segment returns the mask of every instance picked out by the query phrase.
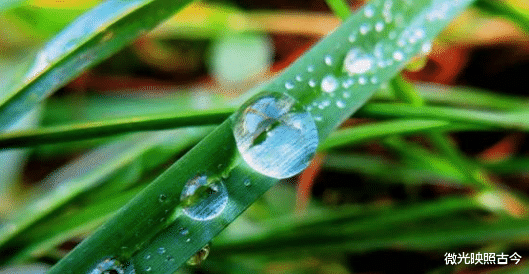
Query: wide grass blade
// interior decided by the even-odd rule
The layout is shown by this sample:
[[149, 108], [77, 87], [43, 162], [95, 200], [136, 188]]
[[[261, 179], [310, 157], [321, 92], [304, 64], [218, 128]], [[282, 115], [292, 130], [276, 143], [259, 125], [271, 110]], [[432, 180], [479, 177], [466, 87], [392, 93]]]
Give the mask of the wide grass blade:
[[0, 130], [6, 127], [21, 117], [53, 92], [78, 75], [87, 68], [94, 65], [107, 58], [131, 42], [134, 38], [151, 29], [169, 17], [184, 6], [193, 1], [189, 0], [178, 1], [158, 0], [134, 0], [128, 1], [110, 0], [102, 3], [77, 19], [49, 42], [37, 55], [33, 64], [18, 85], [4, 97], [0, 99]]
[[[278, 180], [259, 173], [243, 160], [236, 145], [232, 129], [237, 116], [247, 113], [245, 109], [240, 109], [234, 116], [226, 121], [150, 184], [112, 218], [52, 268], [49, 273], [88, 273], [106, 259], [113, 258], [125, 265], [133, 266], [136, 273], [173, 273], [194, 254], [204, 246]], [[429, 50], [431, 41], [452, 18], [472, 2], [468, 0], [450, 1], [435, 0], [415, 2], [374, 0], [347, 20], [339, 27], [270, 83], [262, 88], [262, 96], [272, 93], [294, 99], [305, 109], [310, 111], [310, 115], [316, 122], [319, 140], [323, 140], [344, 120], [364, 104], [379, 87], [381, 83], [389, 81], [413, 56]], [[352, 73], [356, 69], [348, 67], [344, 70], [344, 61], [351, 50], [359, 50], [385, 63], [382, 67], [375, 62], [363, 73]], [[201, 199], [208, 190], [200, 188], [189, 198], [182, 194], [185, 186], [193, 185], [201, 178], [205, 178], [205, 184], [214, 188], [213, 193], [221, 193], [226, 199], [211, 201], [202, 204], [193, 199]], [[189, 213], [189, 206], [204, 205], [199, 211], [205, 214], [215, 213], [213, 218], [201, 219]], [[327, 85], [328, 76], [333, 77], [340, 85]], [[382, 31], [378, 31], [377, 23], [387, 21]], [[270, 152], [282, 148], [270, 147]], [[352, 34], [357, 35], [355, 39], [351, 39]], [[338, 103], [338, 96], [344, 99]], [[381, 47], [381, 53], [376, 52]]]

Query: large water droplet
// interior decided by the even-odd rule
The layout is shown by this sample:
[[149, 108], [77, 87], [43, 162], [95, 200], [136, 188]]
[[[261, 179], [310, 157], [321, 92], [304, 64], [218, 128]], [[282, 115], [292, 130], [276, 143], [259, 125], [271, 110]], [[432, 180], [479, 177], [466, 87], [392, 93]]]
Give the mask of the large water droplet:
[[107, 258], [99, 263], [95, 268], [91, 270], [88, 274], [134, 274], [135, 270], [133, 266], [130, 262], [123, 263], [115, 259], [111, 258]]
[[221, 181], [208, 183], [207, 176], [203, 175], [199, 175], [187, 182], [183, 189], [180, 199], [188, 204], [183, 210], [186, 215], [193, 219], [203, 221], [212, 219], [218, 216], [223, 211], [227, 204], [228, 200], [228, 193], [226, 188]]
[[321, 89], [325, 92], [329, 93], [334, 92], [337, 88], [339, 84], [337, 79], [333, 76], [332, 75], [328, 75], [322, 79], [321, 85]]
[[199, 265], [202, 262], [207, 258], [210, 252], [210, 248], [209, 245], [207, 245], [205, 246], [191, 257], [190, 257], [186, 263], [191, 266]]
[[344, 62], [344, 70], [350, 75], [360, 74], [364, 73], [368, 71], [373, 67], [374, 59], [371, 55], [364, 53], [356, 48], [349, 51], [346, 56]]
[[253, 100], [245, 106], [243, 110], [236, 116], [233, 128], [234, 135], [238, 149], [246, 163], [258, 172], [271, 177], [280, 179], [290, 177], [297, 174], [307, 167], [316, 150], [318, 143], [318, 132], [312, 116], [293, 98], [285, 94], [273, 93]]

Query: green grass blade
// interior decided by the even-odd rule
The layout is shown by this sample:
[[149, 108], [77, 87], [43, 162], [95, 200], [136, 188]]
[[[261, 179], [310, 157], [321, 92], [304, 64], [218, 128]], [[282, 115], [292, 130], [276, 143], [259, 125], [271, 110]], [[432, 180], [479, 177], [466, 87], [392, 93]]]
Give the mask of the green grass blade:
[[36, 129], [32, 130], [18, 131], [0, 134], [0, 149], [4, 148], [23, 147], [57, 143], [61, 142], [76, 141], [111, 136], [122, 133], [127, 133], [133, 131], [168, 129], [190, 126], [195, 126], [219, 124], [232, 114], [234, 109], [215, 109], [209, 110], [180, 113], [169, 115], [159, 115], [155, 117], [137, 117], [102, 121], [98, 122], [90, 122], [82, 124], [77, 124]]
[[397, 117], [410, 118], [435, 119], [466, 123], [473, 123], [479, 125], [494, 127], [501, 127], [507, 129], [527, 131], [529, 127], [527, 116], [529, 116], [529, 112], [525, 111], [515, 111], [508, 113], [501, 113], [489, 111], [482, 111], [431, 106], [412, 106], [405, 104], [372, 103], [366, 105], [358, 112], [357, 116], [368, 117]]
[[319, 148], [321, 150], [326, 150], [341, 146], [357, 144], [367, 140], [400, 134], [410, 134], [435, 129], [439, 129], [444, 128], [450, 125], [450, 122], [437, 120], [415, 120], [399, 119], [399, 120], [367, 124], [337, 131], [331, 134]]
[[49, 42], [36, 56], [35, 62], [21, 81], [22, 84], [9, 93], [4, 98], [0, 98], [0, 130], [19, 118], [34, 107], [53, 92], [78, 75], [87, 68], [94, 65], [113, 54], [128, 44], [139, 35], [151, 29], [180, 9], [185, 5], [191, 2], [191, 0], [178, 1], [158, 0], [134, 0], [128, 1], [110, 0], [102, 3], [77, 19]]
[[[228, 119], [172, 166], [150, 184], [112, 218], [76, 247], [71, 253], [56, 264], [48, 273], [86, 273], [110, 256], [134, 266], [136, 273], [173, 273], [195, 253], [205, 245], [278, 180], [258, 173], [242, 159], [236, 146], [232, 130], [233, 119]], [[413, 3], [374, 0], [350, 18], [270, 83], [262, 88], [264, 94], [272, 92], [295, 98], [304, 108], [322, 104], [322, 107], [311, 107], [311, 115], [317, 121], [318, 135], [322, 141], [344, 120], [364, 104], [378, 88], [380, 84], [389, 80], [415, 55], [428, 50], [431, 39], [457, 14], [473, 1], [468, 0], [450, 1], [433, 0]], [[208, 220], [196, 220], [183, 212], [183, 208], [194, 202], [180, 199], [185, 184], [200, 175], [207, 175], [210, 184], [223, 182], [229, 197], [216, 217]], [[371, 73], [351, 75], [343, 71], [343, 61], [352, 47], [374, 55], [378, 44], [383, 42], [381, 58], [396, 60], [381, 67], [374, 65]], [[321, 81], [328, 75], [332, 75], [339, 83], [348, 82], [349, 78], [358, 84], [337, 87], [335, 95], [342, 97], [343, 92], [350, 92], [350, 96], [344, 99], [342, 107], [331, 102], [332, 95], [321, 91]], [[384, 3], [391, 3], [392, 23], [385, 26], [385, 31], [372, 30], [377, 22], [385, 20]], [[359, 34], [356, 40], [349, 39], [352, 33], [357, 33], [363, 24], [370, 24], [372, 31], [363, 36]], [[310, 78], [319, 83], [312, 88]], [[398, 46], [401, 39], [405, 39], [403, 47]], [[413, 34], [413, 39], [414, 43], [406, 44]], [[396, 36], [389, 35], [393, 29]]]

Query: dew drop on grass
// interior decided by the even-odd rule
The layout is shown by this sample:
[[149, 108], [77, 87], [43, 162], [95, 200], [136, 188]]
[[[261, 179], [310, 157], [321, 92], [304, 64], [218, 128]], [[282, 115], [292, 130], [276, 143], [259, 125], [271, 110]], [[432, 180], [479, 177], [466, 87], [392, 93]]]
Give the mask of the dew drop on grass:
[[367, 83], [367, 79], [363, 76], [361, 76], [360, 78], [359, 76], [358, 83], [361, 85], [365, 85]]
[[186, 264], [190, 266], [194, 266], [198, 265], [205, 260], [208, 256], [210, 252], [210, 248], [209, 245], [207, 245], [202, 248], [196, 253], [191, 257], [190, 257], [186, 263]]
[[167, 200], [167, 196], [164, 194], [160, 194], [158, 199], [160, 203], [162, 203], [166, 201]]
[[364, 13], [365, 17], [370, 18], [374, 16], [374, 10], [372, 6], [368, 5], [367, 4], [364, 8]]
[[165, 253], [165, 251], [166, 251], [164, 247], [160, 247], [159, 249], [158, 247], [157, 253], [161, 255]]
[[343, 108], [345, 107], [345, 103], [343, 101], [339, 100], [337, 101], [336, 102], [336, 106], [339, 108]]
[[328, 55], [327, 54], [324, 58], [324, 61], [326, 65], [331, 66], [333, 64], [333, 60], [332, 56]]
[[364, 35], [368, 33], [370, 29], [370, 25], [368, 23], [364, 23], [360, 26], [359, 30], [360, 34]]
[[107, 258], [100, 262], [95, 268], [91, 270], [88, 274], [131, 274], [135, 273], [135, 270], [133, 266], [130, 262], [123, 263], [115, 259], [111, 258]]
[[335, 77], [331, 75], [327, 75], [322, 79], [321, 86], [322, 91], [329, 93], [331, 93], [335, 91], [337, 89], [338, 85], [338, 81]]
[[361, 74], [366, 72], [372, 69], [374, 61], [374, 58], [369, 54], [363, 53], [360, 49], [354, 48], [347, 53], [344, 62], [344, 70], [351, 76], [357, 74]]
[[184, 208], [183, 211], [186, 215], [193, 219], [203, 221], [212, 219], [218, 216], [223, 211], [227, 204], [228, 200], [228, 192], [222, 181], [208, 183], [207, 176], [203, 175], [199, 175], [188, 181], [184, 187], [181, 195], [180, 200], [187, 204]]
[[311, 87], [315, 87], [316, 85], [316, 81], [313, 79], [311, 79], [308, 81], [308, 85]]
[[384, 28], [384, 23], [382, 22], [377, 22], [375, 25], [375, 31], [377, 32], [381, 32]]
[[179, 230], [181, 235], [185, 235], [184, 236], [189, 234], [189, 230], [185, 228], [180, 228], [180, 230]]
[[248, 179], [247, 178], [244, 182], [244, 186], [249, 187], [251, 186], [251, 181]]
[[395, 51], [393, 54], [393, 59], [396, 61], [402, 61], [404, 58], [404, 56], [402, 52], [400, 51]]
[[288, 81], [285, 83], [285, 88], [288, 90], [290, 90], [294, 88], [294, 84], [292, 82]]
[[318, 143], [318, 132], [312, 116], [293, 98], [285, 94], [273, 93], [259, 97], [247, 103], [234, 119], [233, 132], [239, 152], [247, 164], [258, 172], [267, 176], [280, 179], [294, 176], [307, 167], [316, 150]]

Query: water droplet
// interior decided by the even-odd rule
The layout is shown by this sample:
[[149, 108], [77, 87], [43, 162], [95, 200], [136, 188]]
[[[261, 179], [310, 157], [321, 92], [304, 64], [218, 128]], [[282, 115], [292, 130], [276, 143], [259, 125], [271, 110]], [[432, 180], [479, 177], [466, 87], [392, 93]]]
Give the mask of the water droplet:
[[167, 196], [164, 194], [160, 194], [158, 198], [159, 202], [162, 203], [166, 201], [167, 200]]
[[145, 267], [145, 271], [149, 272], [153, 269], [151, 267], [147, 267], [146, 269]]
[[337, 79], [334, 76], [330, 75], [326, 75], [322, 80], [321, 85], [321, 89], [325, 92], [330, 93], [334, 92], [337, 88], [338, 87], [338, 83]]
[[366, 78], [364, 76], [360, 76], [362, 77], [359, 77], [358, 82], [360, 85], [365, 85], [367, 82]]
[[[295, 99], [285, 94], [274, 93], [256, 99], [247, 104], [243, 111], [238, 114], [235, 119], [233, 130], [238, 149], [246, 163], [260, 173], [271, 177], [280, 179], [290, 177], [297, 174], [307, 167], [316, 150], [318, 143], [318, 132], [311, 115], [301, 107]], [[274, 133], [272, 137], [267, 136], [268, 131]]]
[[227, 204], [228, 200], [228, 195], [227, 190], [222, 181], [208, 183], [207, 177], [204, 175], [200, 175], [188, 181], [184, 187], [180, 198], [184, 203], [189, 204], [182, 210], [186, 215], [193, 219], [203, 221], [212, 219], [218, 216], [223, 211]]
[[314, 66], [313, 65], [309, 65], [307, 68], [307, 70], [309, 73], [314, 72]]
[[207, 245], [202, 248], [196, 253], [191, 257], [189, 259], [186, 263], [191, 266], [199, 265], [202, 262], [207, 258], [210, 252], [210, 248], [209, 245]]
[[166, 251], [164, 247], [161, 247], [157, 249], [157, 253], [161, 255], [165, 253]]
[[320, 121], [322, 121], [322, 117], [318, 116], [315, 116], [314, 119], [319, 122]]
[[336, 106], [339, 108], [343, 108], [345, 107], [345, 103], [343, 101], [339, 100], [337, 101], [336, 102]]
[[363, 23], [360, 27], [360, 29], [359, 30], [362, 35], [364, 35], [368, 33], [371, 27], [370, 26], [368, 23]]
[[190, 234], [189, 233], [189, 230], [185, 228], [181, 227], [183, 228], [178, 229], [180, 230], [180, 234], [185, 236], [186, 235]]
[[294, 88], [294, 84], [292, 82], [288, 81], [285, 83], [285, 88], [288, 90], [290, 90]]
[[421, 51], [423, 54], [427, 54], [431, 51], [432, 47], [432, 46], [431, 42], [428, 42], [424, 43], [421, 47]]
[[331, 66], [333, 62], [333, 60], [331, 56], [330, 55], [326, 55], [324, 58], [324, 61], [326, 65]]
[[366, 5], [364, 9], [364, 13], [365, 17], [369, 18], [373, 17], [374, 13], [374, 9], [370, 5]]
[[346, 56], [344, 62], [344, 70], [351, 76], [357, 74], [361, 74], [366, 72], [372, 69], [373, 63], [374, 61], [372, 56], [368, 54], [364, 53], [360, 50], [355, 48], [349, 51]]
[[91, 270], [88, 274], [131, 274], [135, 273], [134, 267], [133, 266], [130, 262], [122, 263], [119, 261], [115, 259], [111, 258], [107, 258], [99, 263], [95, 268]]
[[342, 97], [346, 99], [350, 97], [350, 93], [348, 92], [343, 92]]
[[248, 187], [251, 186], [251, 181], [248, 179], [247, 178], [244, 182], [244, 186]]
[[348, 40], [350, 43], [354, 43], [356, 40], [356, 34], [353, 33], [349, 35]]
[[172, 262], [175, 260], [173, 256], [167, 256], [166, 260], [167, 258], [167, 261]]
[[149, 254], [145, 255], [144, 259], [145, 258], [147, 260], [148, 260], [152, 257], [150, 256], [152, 255]]
[[316, 85], [316, 81], [313, 79], [311, 79], [308, 81], [308, 85], [311, 87], [315, 87]]
[[382, 22], [377, 22], [375, 25], [375, 31], [380, 32], [384, 29], [384, 23]]
[[376, 76], [372, 76], [370, 80], [371, 84], [375, 84], [379, 81], [378, 80]]
[[344, 89], [348, 89], [350, 87], [354, 84], [354, 82], [352, 78], [350, 78], [346, 79], [346, 80], [342, 82], [342, 86]]
[[402, 52], [400, 51], [395, 51], [393, 54], [393, 59], [396, 61], [402, 61], [404, 58], [404, 56]]
[[301, 75], [297, 74], [299, 75], [296, 75], [296, 79], [295, 77], [296, 81], [301, 82], [303, 80]]
[[191, 238], [187, 238], [185, 241], [188, 243], [191, 242]]

